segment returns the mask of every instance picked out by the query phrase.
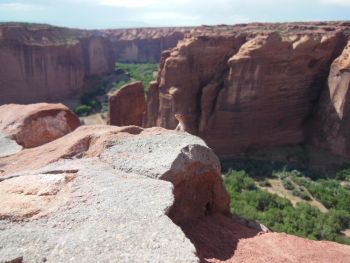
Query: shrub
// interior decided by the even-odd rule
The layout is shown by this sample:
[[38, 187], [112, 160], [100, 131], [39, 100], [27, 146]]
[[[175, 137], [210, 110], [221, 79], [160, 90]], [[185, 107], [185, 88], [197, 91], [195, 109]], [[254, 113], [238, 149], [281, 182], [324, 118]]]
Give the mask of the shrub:
[[81, 106], [77, 106], [74, 111], [78, 116], [86, 116], [90, 114], [92, 110], [92, 107], [88, 105], [79, 105]]
[[271, 183], [267, 180], [266, 179], [264, 180], [259, 182], [259, 185], [262, 187], [271, 187]]
[[152, 80], [154, 80], [154, 78], [153, 73], [158, 70], [159, 65], [155, 63], [117, 63], [116, 66], [116, 70], [122, 70], [127, 73], [129, 74], [133, 81], [134, 80], [140, 81], [143, 83], [145, 90], [148, 90], [149, 85]]
[[[280, 232], [284, 232], [311, 239], [326, 240], [330, 240], [347, 244], [350, 244], [350, 239], [341, 235], [340, 231], [350, 227], [350, 212], [343, 209], [332, 209], [327, 213], [322, 213], [318, 208], [314, 207], [307, 203], [301, 202], [294, 208], [289, 200], [259, 189], [255, 187], [254, 180], [244, 171], [231, 171], [223, 177], [227, 189], [231, 196], [231, 212], [248, 219], [255, 220], [265, 225], [274, 231]], [[298, 194], [302, 195], [307, 193], [298, 191]]]
[[294, 185], [292, 184], [290, 180], [286, 179], [282, 179], [282, 181], [281, 179], [283, 187], [287, 190], [290, 190], [291, 191], [295, 189]]
[[350, 169], [345, 169], [338, 171], [336, 174], [336, 179], [339, 180], [346, 181], [346, 180], [350, 181]]

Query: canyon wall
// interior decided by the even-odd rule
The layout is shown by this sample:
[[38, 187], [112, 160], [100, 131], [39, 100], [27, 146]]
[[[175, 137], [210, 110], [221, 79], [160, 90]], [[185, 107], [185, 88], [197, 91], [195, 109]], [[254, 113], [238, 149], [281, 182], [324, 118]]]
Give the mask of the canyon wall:
[[312, 124], [312, 132], [310, 138], [315, 145], [325, 149], [329, 149], [333, 152], [340, 155], [350, 155], [350, 104], [349, 106], [350, 95], [349, 91], [350, 85], [350, 41], [348, 41], [347, 45], [340, 56], [332, 63], [326, 87], [323, 91], [315, 117]]
[[161, 53], [165, 50], [175, 47], [179, 41], [183, 39], [186, 34], [190, 32], [190, 28], [143, 28], [139, 29], [127, 29], [105, 30], [103, 32], [103, 36], [111, 41], [114, 54], [114, 60], [120, 62], [136, 62], [143, 63], [150, 62], [157, 63], [160, 61]]
[[[324, 132], [329, 142], [332, 133], [346, 134], [348, 122], [346, 110], [344, 107], [344, 118], [337, 119], [323, 113], [325, 107], [334, 109], [333, 104], [319, 98], [329, 96], [329, 92], [338, 94], [337, 104], [346, 105], [346, 96], [349, 83], [348, 62], [349, 49], [344, 49], [349, 32], [348, 23], [311, 23], [307, 24], [295, 23], [293, 24], [257, 24], [239, 25], [232, 27], [224, 26], [214, 29], [210, 27], [197, 28], [175, 48], [163, 53], [157, 83], [152, 85], [152, 91], [148, 95], [147, 126], [158, 126], [174, 129], [178, 123], [173, 114], [181, 114], [187, 132], [201, 136], [220, 156], [227, 156], [255, 149], [286, 145], [293, 145], [313, 141], [327, 128], [333, 131]], [[331, 142], [319, 145], [324, 148], [338, 154], [350, 154], [345, 150], [341, 150]], [[332, 121], [317, 121], [317, 114]], [[336, 132], [334, 125], [340, 126]], [[339, 59], [335, 59], [343, 52]], [[341, 138], [342, 142], [347, 139]]]
[[53, 27], [46, 25], [18, 24], [1, 24], [0, 29], [0, 61], [1, 65], [0, 72], [0, 104], [13, 103], [29, 103], [45, 101], [61, 101], [78, 97], [84, 92], [86, 79], [90, 76], [100, 76], [113, 72], [116, 62], [158, 62], [162, 51], [175, 46], [179, 40], [184, 38], [184, 32], [189, 31], [174, 28], [156, 29], [102, 30], [93, 31]]

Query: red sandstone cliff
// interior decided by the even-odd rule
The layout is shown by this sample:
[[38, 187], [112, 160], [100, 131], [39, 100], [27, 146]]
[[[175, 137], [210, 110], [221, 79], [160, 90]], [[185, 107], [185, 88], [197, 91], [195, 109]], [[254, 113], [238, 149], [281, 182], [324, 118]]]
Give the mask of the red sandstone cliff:
[[[201, 136], [219, 155], [229, 155], [256, 148], [302, 143], [306, 141], [308, 132], [308, 124], [315, 118], [312, 114], [317, 106], [317, 102], [324, 89], [329, 73], [330, 67], [336, 57], [341, 53], [345, 46], [348, 30], [346, 23], [314, 23], [304, 24], [296, 23], [294, 24], [255, 24], [215, 28], [198, 28], [192, 31], [191, 36], [179, 43], [176, 48], [163, 53], [159, 78], [148, 99], [148, 108], [146, 124], [150, 126], [155, 125], [173, 129], [178, 125], [173, 115], [179, 113], [183, 115], [187, 132]], [[343, 72], [338, 66], [333, 64], [330, 79], [337, 70]], [[348, 84], [347, 73], [342, 73], [343, 82]], [[346, 118], [341, 122], [346, 123]]]
[[337, 154], [350, 156], [350, 110], [349, 106], [350, 95], [349, 91], [350, 85], [350, 40], [342, 53], [332, 64], [326, 87], [323, 92], [317, 111], [316, 117], [313, 123], [311, 140], [316, 145]]
[[48, 26], [36, 27], [17, 25], [0, 27], [0, 61], [2, 65], [7, 65], [0, 68], [0, 89], [1, 93], [0, 104], [9, 103], [26, 103], [42, 101], [49, 101], [66, 99], [82, 93], [85, 76], [94, 75], [107, 73], [113, 70], [114, 62], [109, 47], [104, 39], [99, 37], [88, 36], [83, 31], [49, 27]]
[[186, 29], [169, 28], [159, 29], [141, 29], [109, 30], [92, 31], [54, 27], [46, 25], [16, 24], [1, 24], [0, 29], [0, 62], [2, 66], [0, 70], [0, 104], [13, 103], [29, 103], [47, 101], [60, 101], [80, 96], [83, 92], [86, 77], [93, 75], [103, 75], [114, 71], [115, 62], [141, 62], [150, 61], [155, 62], [159, 61], [160, 55], [163, 50], [176, 46], [177, 42], [184, 37], [184, 32], [190, 31]]

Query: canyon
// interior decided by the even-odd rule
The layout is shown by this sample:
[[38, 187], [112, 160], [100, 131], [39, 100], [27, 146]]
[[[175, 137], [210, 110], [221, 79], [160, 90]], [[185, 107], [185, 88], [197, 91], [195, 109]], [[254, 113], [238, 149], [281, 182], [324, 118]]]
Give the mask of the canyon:
[[[204, 139], [220, 157], [227, 157], [254, 150], [286, 145], [309, 144], [338, 155], [350, 156], [350, 144], [348, 131], [347, 96], [349, 85], [348, 62], [350, 22], [340, 22], [279, 23], [260, 23], [174, 28], [155, 28], [88, 30], [62, 28], [45, 25], [6, 23], [0, 25], [0, 61], [5, 66], [0, 68], [0, 105], [8, 103], [63, 102], [69, 104], [69, 100], [78, 99], [88, 90], [95, 88], [90, 80], [115, 73], [115, 62], [139, 63], [146, 62], [160, 62], [160, 67], [157, 79], [146, 90], [146, 106], [141, 105], [139, 111], [144, 111], [142, 121], [138, 112], [137, 122], [127, 120], [116, 122], [150, 127], [157, 126], [173, 129], [178, 125], [175, 114], [182, 114], [187, 131]], [[118, 105], [110, 115], [124, 115], [127, 110]], [[143, 104], [142, 95], [138, 101]]]
[[[0, 60], [4, 66], [0, 68], [0, 195], [2, 202], [0, 209], [0, 262], [7, 262], [115, 261], [126, 262], [349, 262], [350, 247], [332, 242], [308, 240], [282, 233], [273, 233], [255, 222], [239, 220], [231, 214], [229, 187], [224, 185], [220, 161], [243, 154], [255, 153], [259, 150], [283, 146], [311, 145], [336, 155], [336, 160], [350, 157], [349, 109], [350, 65], [350, 22], [312, 22], [308, 23], [259, 23], [178, 28], [163, 28], [88, 30], [60, 28], [54, 26], [11, 23], [0, 24]], [[77, 116], [64, 105], [44, 103], [21, 105], [12, 103], [60, 102], [81, 96], [91, 85], [88, 79], [113, 74], [116, 62], [160, 62], [160, 69], [148, 88], [140, 82], [127, 83], [109, 96], [109, 125], [81, 125]], [[180, 120], [183, 131], [174, 131]]]
[[81, 96], [87, 87], [89, 77], [100, 76], [114, 72], [116, 62], [132, 62], [159, 61], [160, 55], [163, 50], [174, 47], [189, 29], [181, 28], [138, 29], [92, 30], [86, 30], [63, 28], [46, 25], [11, 23], [2, 23], [0, 27], [0, 61], [2, 65], [0, 72], [0, 105], [10, 103], [59, 102]]

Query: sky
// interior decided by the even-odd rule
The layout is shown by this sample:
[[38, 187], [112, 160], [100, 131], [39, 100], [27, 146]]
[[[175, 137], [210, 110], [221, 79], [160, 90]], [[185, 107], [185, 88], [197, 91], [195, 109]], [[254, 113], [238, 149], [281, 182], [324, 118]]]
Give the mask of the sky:
[[44, 23], [55, 25], [78, 28], [94, 29], [113, 28], [148, 27], [167, 26], [188, 26], [243, 23], [254, 22], [270, 22], [344, 20], [350, 20], [350, 0], [0, 0], [0, 22], [7, 22], [12, 21], [21, 22]]

